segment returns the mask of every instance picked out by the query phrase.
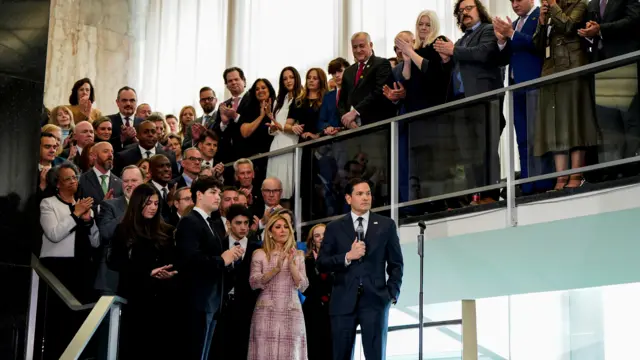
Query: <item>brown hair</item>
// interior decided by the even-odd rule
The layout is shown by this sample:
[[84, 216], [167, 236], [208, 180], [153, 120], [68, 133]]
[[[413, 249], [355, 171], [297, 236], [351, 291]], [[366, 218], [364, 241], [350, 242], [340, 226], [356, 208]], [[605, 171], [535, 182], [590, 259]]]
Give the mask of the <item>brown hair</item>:
[[310, 103], [314, 110], [318, 110], [321, 106], [324, 95], [328, 92], [328, 83], [326, 74], [323, 69], [319, 68], [312, 68], [307, 71], [305, 78], [305, 85], [301, 93], [297, 97], [295, 102], [298, 107], [300, 106], [305, 98], [307, 98], [309, 92], [306, 79], [307, 79], [312, 71], [316, 71], [318, 77], [319, 83], [318, 94], [318, 98], [314, 99], [309, 99]]
[[339, 57], [334, 59], [329, 62], [327, 70], [328, 74], [333, 75], [343, 68], [347, 69], [350, 65], [349, 62], [345, 59], [341, 57]]
[[[484, 5], [480, 0], [474, 0], [475, 5], [478, 11], [481, 23], [485, 23], [492, 24], [492, 19], [488, 11]], [[456, 19], [458, 27], [464, 32], [466, 28], [462, 21], [461, 16], [463, 13], [458, 6], [465, 0], [457, 0], [454, 9], [454, 16]]]
[[306, 242], [307, 250], [306, 257], [308, 257], [312, 256], [313, 252], [313, 250], [319, 251], [319, 249], [315, 249], [315, 247], [313, 239], [313, 235], [315, 230], [320, 227], [324, 227], [326, 230], [326, 225], [322, 223], [319, 223], [312, 227], [309, 232], [307, 238]]

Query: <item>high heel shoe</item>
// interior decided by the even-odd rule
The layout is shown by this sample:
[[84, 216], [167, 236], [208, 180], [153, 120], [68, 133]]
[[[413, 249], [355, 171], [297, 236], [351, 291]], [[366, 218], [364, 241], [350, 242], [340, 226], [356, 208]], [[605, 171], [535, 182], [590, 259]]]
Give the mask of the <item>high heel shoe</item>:
[[585, 180], [582, 174], [573, 174], [572, 176], [571, 174], [569, 181], [565, 186], [565, 188], [578, 188], [582, 186], [584, 184]]

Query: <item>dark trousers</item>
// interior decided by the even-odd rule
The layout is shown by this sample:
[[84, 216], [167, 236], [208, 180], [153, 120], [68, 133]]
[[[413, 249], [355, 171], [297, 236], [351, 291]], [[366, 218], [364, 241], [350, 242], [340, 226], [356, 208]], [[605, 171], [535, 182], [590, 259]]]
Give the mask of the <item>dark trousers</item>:
[[366, 360], [382, 360], [386, 358], [386, 345], [389, 304], [384, 308], [362, 308], [357, 305], [353, 313], [345, 315], [335, 315], [331, 316], [331, 320], [333, 351], [333, 360], [348, 360], [352, 359], [357, 326], [361, 325], [361, 339]]
[[225, 303], [216, 327], [214, 334], [210, 353], [209, 360], [246, 360], [248, 355], [248, 349], [252, 315], [254, 307], [252, 303], [247, 304], [232, 297], [230, 297]]
[[178, 333], [182, 332], [182, 355], [184, 360], [208, 360], [210, 350], [213, 336], [216, 325], [216, 321], [214, 318], [214, 313], [194, 310], [188, 310], [184, 315], [183, 320], [185, 324], [181, 329], [175, 329]]

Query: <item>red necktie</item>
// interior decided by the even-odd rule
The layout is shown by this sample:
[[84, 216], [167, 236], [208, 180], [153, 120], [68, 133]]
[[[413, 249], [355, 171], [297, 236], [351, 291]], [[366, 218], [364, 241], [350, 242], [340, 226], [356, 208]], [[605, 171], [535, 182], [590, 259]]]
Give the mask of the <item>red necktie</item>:
[[363, 71], [364, 67], [364, 62], [360, 62], [359, 65], [358, 69], [356, 74], [355, 85], [357, 85], [359, 81], [362, 76]]
[[339, 89], [337, 90], [336, 105], [338, 105], [340, 96], [340, 93], [341, 89]]

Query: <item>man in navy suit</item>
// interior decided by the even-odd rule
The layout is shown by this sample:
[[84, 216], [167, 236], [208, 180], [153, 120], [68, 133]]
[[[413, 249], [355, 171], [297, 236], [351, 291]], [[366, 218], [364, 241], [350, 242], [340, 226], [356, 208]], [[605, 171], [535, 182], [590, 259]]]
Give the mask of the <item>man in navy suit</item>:
[[[357, 326], [361, 325], [363, 349], [367, 360], [385, 359], [388, 314], [390, 305], [396, 303], [399, 295], [403, 272], [403, 259], [395, 222], [389, 218], [370, 212], [372, 200], [370, 185], [363, 179], [351, 179], [345, 190], [345, 198], [351, 209], [349, 214], [328, 224], [318, 259], [318, 268], [319, 272], [334, 273], [335, 278], [329, 310], [331, 318], [334, 360], [350, 360], [353, 350]], [[385, 281], [385, 267], [388, 277]]]
[[[543, 59], [536, 50], [533, 43], [533, 36], [536, 30], [540, 13], [540, 8], [534, 6], [534, 0], [511, 0], [513, 10], [518, 15], [518, 19], [511, 23], [497, 17], [493, 20], [495, 34], [497, 38], [503, 64], [508, 64], [510, 69], [508, 76], [510, 84], [516, 84], [532, 80], [540, 77]], [[537, 158], [532, 156], [534, 120], [535, 120], [537, 104], [536, 92], [530, 91], [519, 91], [513, 94], [514, 122], [520, 159], [521, 178], [553, 172], [552, 159], [548, 156]], [[522, 194], [530, 194], [536, 192], [542, 192], [552, 189], [554, 185], [552, 180], [543, 180], [532, 183], [522, 184]]]
[[137, 98], [136, 92], [132, 87], [125, 86], [120, 89], [117, 96], [116, 103], [119, 109], [119, 113], [106, 116], [112, 121], [112, 133], [110, 142], [113, 146], [115, 154], [122, 151], [126, 146], [136, 142], [136, 128], [143, 120], [140, 118], [135, 117]]
[[228, 266], [241, 259], [245, 250], [240, 246], [234, 246], [227, 250], [220, 238], [212, 228], [211, 221], [211, 213], [217, 211], [220, 203], [220, 196], [221, 184], [210, 176], [194, 181], [191, 188], [193, 201], [195, 205], [192, 211], [180, 220], [175, 235], [176, 242], [177, 266], [181, 275], [181, 292], [184, 302], [182, 306], [184, 325], [180, 330], [183, 334], [184, 359], [193, 360], [208, 360], [210, 347], [215, 328], [216, 321], [219, 317], [224, 293], [224, 277]]

